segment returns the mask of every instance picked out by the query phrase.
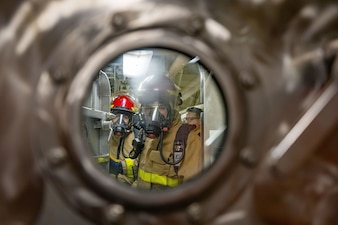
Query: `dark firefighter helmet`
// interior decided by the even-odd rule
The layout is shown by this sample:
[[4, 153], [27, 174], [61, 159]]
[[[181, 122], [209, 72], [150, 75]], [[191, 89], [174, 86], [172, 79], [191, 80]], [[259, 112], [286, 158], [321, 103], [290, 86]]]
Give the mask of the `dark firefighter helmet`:
[[175, 115], [175, 111], [178, 105], [182, 104], [181, 96], [173, 81], [165, 75], [152, 75], [145, 78], [140, 84], [137, 91], [137, 94], [141, 107], [145, 105], [156, 103], [164, 105], [168, 111], [168, 116], [166, 119], [169, 125], [173, 120]]

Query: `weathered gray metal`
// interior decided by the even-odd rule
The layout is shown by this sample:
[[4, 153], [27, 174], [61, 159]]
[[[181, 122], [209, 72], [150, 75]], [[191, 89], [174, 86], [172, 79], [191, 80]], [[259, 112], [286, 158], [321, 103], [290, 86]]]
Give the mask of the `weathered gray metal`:
[[[337, 41], [338, 5], [336, 1], [251, 0], [237, 1], [188, 0], [184, 1], [115, 1], [108, 0], [92, 1], [88, 0], [40, 1], [15, 1], [3, 0], [0, 4], [0, 100], [2, 107], [0, 122], [1, 169], [0, 176], [0, 221], [4, 224], [141, 224], [296, 224], [330, 225], [336, 224], [337, 198], [338, 158], [336, 151], [338, 123], [337, 104]], [[159, 46], [178, 50], [199, 57], [213, 72], [227, 104], [229, 116], [228, 133], [217, 161], [203, 176], [180, 187], [161, 193], [145, 193], [125, 188], [110, 180], [92, 160], [83, 139], [80, 120], [83, 101], [97, 70], [113, 57], [133, 48]], [[231, 211], [239, 209], [241, 213], [239, 217], [231, 217]]]

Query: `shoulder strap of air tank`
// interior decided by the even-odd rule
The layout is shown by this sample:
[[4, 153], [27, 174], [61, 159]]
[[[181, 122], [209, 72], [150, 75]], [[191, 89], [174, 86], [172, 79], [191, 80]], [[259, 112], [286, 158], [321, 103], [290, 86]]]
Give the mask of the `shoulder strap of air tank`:
[[178, 171], [178, 169], [184, 156], [185, 152], [186, 145], [188, 137], [189, 134], [191, 130], [195, 129], [195, 125], [194, 125], [185, 124], [181, 125], [176, 134], [175, 141], [174, 139], [173, 151], [174, 163], [175, 163], [174, 167], [176, 174]]

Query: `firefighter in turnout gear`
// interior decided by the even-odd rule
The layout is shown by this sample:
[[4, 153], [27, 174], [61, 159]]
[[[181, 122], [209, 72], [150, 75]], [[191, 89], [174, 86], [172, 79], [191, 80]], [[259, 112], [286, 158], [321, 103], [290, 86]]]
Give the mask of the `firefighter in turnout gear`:
[[110, 141], [110, 155], [109, 172], [117, 177], [120, 182], [130, 184], [134, 183], [134, 177], [132, 171], [128, 171], [128, 167], [130, 168], [133, 166], [128, 166], [128, 164], [133, 164], [133, 160], [129, 158], [129, 154], [133, 147], [132, 142], [134, 138], [134, 135], [132, 131], [132, 120], [133, 116], [136, 111], [135, 100], [131, 96], [127, 95], [118, 95], [112, 100], [111, 105], [111, 112], [116, 116], [112, 121], [112, 129], [113, 133], [112, 137]]
[[194, 130], [194, 132], [201, 136], [201, 117], [203, 113], [203, 110], [199, 108], [195, 107], [189, 107], [186, 112], [187, 112], [186, 115], [185, 119], [184, 119], [186, 124], [194, 125], [197, 127]]
[[196, 127], [181, 122], [180, 115], [176, 108], [182, 101], [175, 85], [167, 76], [148, 76], [140, 85], [137, 91], [137, 96], [141, 106], [140, 112], [143, 120], [143, 128], [147, 137], [145, 141], [144, 148], [137, 160], [138, 168], [137, 179], [132, 186], [140, 189], [157, 190], [174, 187], [188, 180], [198, 174], [202, 167], [202, 156], [200, 138], [195, 132], [189, 132]]

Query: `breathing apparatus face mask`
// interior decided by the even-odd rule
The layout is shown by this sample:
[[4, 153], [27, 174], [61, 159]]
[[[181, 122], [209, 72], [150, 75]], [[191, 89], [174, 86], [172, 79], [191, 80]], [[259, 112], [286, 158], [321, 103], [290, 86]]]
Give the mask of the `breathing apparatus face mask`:
[[113, 134], [118, 137], [124, 137], [131, 132], [131, 119], [129, 115], [121, 113], [115, 113], [116, 117], [111, 121], [113, 122], [112, 124]]
[[168, 131], [169, 122], [168, 120], [169, 114], [168, 106], [165, 106], [161, 104], [154, 104], [150, 105], [148, 104], [141, 107], [142, 114], [144, 122], [145, 130], [147, 137], [151, 138], [155, 138], [159, 136], [160, 136], [161, 132], [165, 132]]

